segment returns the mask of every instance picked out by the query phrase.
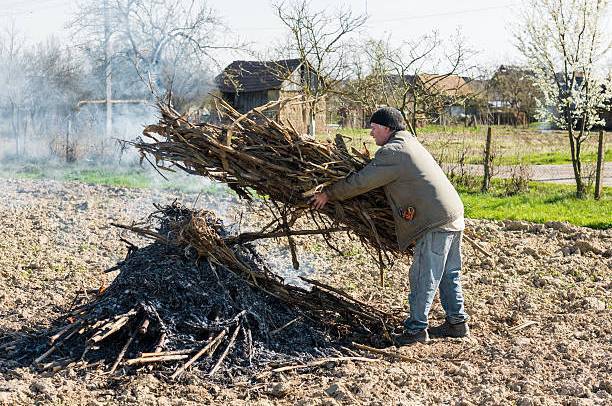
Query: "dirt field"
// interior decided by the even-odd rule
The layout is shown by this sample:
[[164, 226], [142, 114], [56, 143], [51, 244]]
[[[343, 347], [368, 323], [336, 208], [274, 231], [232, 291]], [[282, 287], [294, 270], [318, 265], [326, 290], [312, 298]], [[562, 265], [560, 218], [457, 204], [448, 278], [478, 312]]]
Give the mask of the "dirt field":
[[[612, 302], [612, 230], [598, 231], [556, 223], [541, 225], [512, 221], [507, 223], [469, 219], [467, 232], [491, 255], [485, 256], [464, 241], [464, 286], [467, 308], [471, 316], [472, 338], [460, 340], [435, 340], [428, 344], [402, 348], [398, 351], [414, 361], [396, 361], [362, 353], [380, 362], [327, 364], [320, 368], [276, 374], [263, 381], [237, 382], [231, 388], [206, 379], [193, 369], [178, 382], [170, 382], [164, 376], [144, 371], [128, 376], [107, 376], [103, 370], [67, 368], [55, 374], [36, 372], [21, 360], [7, 358], [0, 350], [0, 404], [143, 404], [147, 405], [246, 404], [354, 404], [389, 405], [452, 404], [583, 405], [612, 403]], [[231, 198], [173, 194], [153, 190], [127, 189], [60, 182], [0, 179], [0, 213], [0, 338], [39, 331], [65, 313], [78, 293], [107, 285], [116, 274], [103, 272], [125, 256], [126, 245], [119, 240], [120, 232], [109, 222], [129, 223], [153, 211], [152, 203], [169, 203], [177, 198], [186, 204], [217, 210], [230, 224], [242, 216], [243, 229], [259, 224], [257, 209], [242, 213], [240, 204]], [[348, 240], [342, 243], [344, 258], [331, 253], [320, 238], [301, 238], [303, 272], [345, 290], [360, 299], [389, 310], [406, 307], [408, 260], [395, 265], [387, 274], [387, 288], [377, 286], [378, 271], [369, 258]], [[260, 249], [269, 254], [273, 268], [290, 279], [290, 260], [285, 247], [266, 242]], [[437, 300], [432, 313], [434, 325], [444, 318]], [[125, 238], [140, 246], [147, 243], [126, 233]]]

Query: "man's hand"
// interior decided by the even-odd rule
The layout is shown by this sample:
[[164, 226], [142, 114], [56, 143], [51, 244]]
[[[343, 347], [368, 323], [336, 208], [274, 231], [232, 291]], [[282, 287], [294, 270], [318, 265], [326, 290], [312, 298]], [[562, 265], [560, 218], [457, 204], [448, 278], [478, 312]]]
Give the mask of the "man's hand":
[[315, 195], [311, 198], [310, 203], [313, 207], [313, 208], [318, 210], [323, 208], [327, 203], [329, 201], [329, 197], [326, 192], [322, 192], [320, 193], [315, 193]]

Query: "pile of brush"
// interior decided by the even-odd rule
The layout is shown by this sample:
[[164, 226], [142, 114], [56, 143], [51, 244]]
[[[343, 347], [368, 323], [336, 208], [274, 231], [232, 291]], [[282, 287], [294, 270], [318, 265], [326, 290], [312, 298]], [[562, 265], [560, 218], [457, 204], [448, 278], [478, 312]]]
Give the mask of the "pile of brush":
[[159, 169], [173, 170], [177, 168], [189, 173], [208, 177], [225, 183], [242, 197], [251, 199], [253, 192], [270, 199], [276, 231], [283, 231], [288, 237], [296, 268], [295, 247], [291, 238], [295, 221], [302, 216], [309, 215], [317, 226], [320, 233], [328, 234], [333, 231], [348, 231], [357, 236], [366, 247], [375, 250], [380, 263], [387, 262], [400, 254], [395, 233], [394, 223], [383, 189], [377, 189], [347, 201], [330, 203], [321, 212], [313, 212], [308, 205], [308, 198], [325, 187], [363, 168], [370, 160], [369, 151], [360, 152], [353, 148], [349, 151], [341, 136], [336, 136], [335, 142], [320, 142], [298, 134], [289, 123], [283, 124], [269, 118], [265, 110], [277, 108], [273, 102], [253, 110], [246, 114], [242, 114], [220, 99], [218, 109], [227, 125], [219, 126], [207, 123], [191, 123], [169, 106], [160, 104], [161, 118], [160, 123], [145, 127], [143, 138], [133, 143], [140, 151], [143, 156]]
[[222, 370], [221, 378], [232, 382], [237, 377], [315, 365], [328, 361], [350, 359], [364, 361], [372, 360], [355, 353], [346, 346], [364, 349], [363, 345], [387, 346], [392, 343], [391, 336], [401, 323], [399, 316], [388, 314], [320, 282], [304, 279], [309, 288], [287, 285], [268, 268], [253, 246], [227, 233], [220, 220], [210, 211], [195, 212], [175, 204], [157, 210], [144, 225], [121, 226], [156, 241], [142, 248], [132, 246], [126, 259], [110, 270], [120, 272], [111, 284], [92, 301], [78, 305], [55, 323], [55, 327], [38, 335], [14, 341], [0, 342], [0, 357], [11, 359], [30, 359], [38, 369], [58, 371], [68, 366], [76, 368], [97, 365], [112, 373], [132, 371], [139, 368], [155, 368], [172, 378], [178, 377], [189, 367], [211, 376]]

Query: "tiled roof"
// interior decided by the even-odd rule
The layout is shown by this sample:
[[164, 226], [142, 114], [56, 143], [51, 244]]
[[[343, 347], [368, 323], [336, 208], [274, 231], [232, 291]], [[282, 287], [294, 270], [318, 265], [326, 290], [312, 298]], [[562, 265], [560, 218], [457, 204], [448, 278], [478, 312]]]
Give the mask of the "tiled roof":
[[463, 77], [453, 74], [449, 75], [427, 74], [420, 74], [419, 77], [426, 87], [434, 89], [443, 94], [451, 96], [464, 96], [469, 94], [470, 90], [465, 79]]

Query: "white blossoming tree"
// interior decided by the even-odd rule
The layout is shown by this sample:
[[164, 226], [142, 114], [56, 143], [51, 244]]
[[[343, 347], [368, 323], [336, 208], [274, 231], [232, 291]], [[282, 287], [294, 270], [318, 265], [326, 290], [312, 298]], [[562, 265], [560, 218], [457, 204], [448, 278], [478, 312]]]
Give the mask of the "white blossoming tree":
[[610, 34], [606, 28], [607, 24], [608, 0], [524, 0], [521, 22], [515, 35], [518, 49], [525, 57], [536, 77], [536, 86], [541, 90], [541, 96], [538, 100], [538, 119], [550, 122], [567, 131], [576, 185], [576, 195], [581, 198], [586, 196], [586, 185], [584, 181], [581, 160], [581, 146], [588, 138], [592, 128], [603, 123], [601, 113], [612, 98], [612, 79], [610, 75], [610, 66], [605, 66], [606, 57], [612, 46], [606, 36]]

